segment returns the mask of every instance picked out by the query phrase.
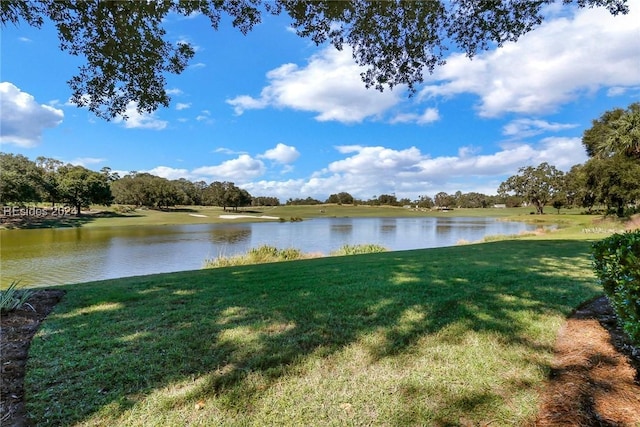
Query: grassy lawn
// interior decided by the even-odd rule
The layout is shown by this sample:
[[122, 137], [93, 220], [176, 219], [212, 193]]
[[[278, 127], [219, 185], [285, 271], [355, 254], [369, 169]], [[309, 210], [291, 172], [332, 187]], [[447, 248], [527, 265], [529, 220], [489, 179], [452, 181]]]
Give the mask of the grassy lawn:
[[31, 346], [26, 379], [27, 411], [37, 425], [208, 425], [475, 425], [510, 426], [527, 424], [535, 416], [538, 394], [546, 376], [557, 331], [574, 306], [600, 293], [590, 269], [588, 240], [563, 239], [561, 232], [533, 240], [515, 240], [445, 248], [306, 260], [157, 275], [65, 286], [68, 294], [43, 324]]
[[[263, 216], [275, 217], [284, 219], [299, 218], [306, 219], [328, 217], [449, 217], [453, 216], [514, 218], [520, 220], [528, 220], [547, 221], [554, 216], [564, 216], [581, 217], [588, 222], [594, 217], [577, 214], [576, 210], [561, 210], [562, 215], [553, 215], [555, 209], [547, 208], [548, 215], [541, 216], [530, 215], [531, 208], [485, 209], [456, 209], [448, 212], [426, 211], [387, 206], [341, 205], [294, 206], [242, 208], [237, 212], [225, 211], [219, 207], [186, 206], [168, 210], [138, 209], [130, 213], [117, 213], [115, 207], [93, 206], [94, 212], [77, 217], [73, 216], [66, 216], [58, 218], [48, 218], [23, 225], [27, 228], [75, 227], [100, 227], [195, 224], [258, 221], [275, 221], [271, 219], [261, 219], [256, 217]], [[220, 219], [220, 215], [231, 215], [238, 214], [254, 216], [253, 218]], [[6, 225], [0, 225], [0, 229], [11, 227]]]

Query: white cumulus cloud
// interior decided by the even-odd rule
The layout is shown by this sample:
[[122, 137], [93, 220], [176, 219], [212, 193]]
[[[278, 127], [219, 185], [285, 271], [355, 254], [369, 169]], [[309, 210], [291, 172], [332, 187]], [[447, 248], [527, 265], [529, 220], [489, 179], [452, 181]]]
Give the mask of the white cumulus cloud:
[[507, 124], [503, 128], [503, 135], [523, 138], [532, 136], [547, 132], [556, 132], [574, 128], [578, 126], [577, 124], [568, 124], [548, 122], [548, 121], [537, 119], [516, 119]]
[[389, 122], [393, 124], [398, 123], [416, 123], [420, 125], [428, 124], [436, 121], [440, 120], [440, 115], [438, 109], [434, 108], [427, 108], [422, 114], [408, 113], [401, 113], [396, 116]]
[[507, 43], [501, 48], [478, 55], [472, 60], [461, 54], [454, 54], [447, 58], [447, 64], [426, 78], [427, 83], [420, 93], [421, 98], [436, 96], [451, 96], [467, 93], [475, 94], [481, 98], [478, 107], [480, 116], [495, 117], [507, 112], [526, 114], [551, 113], [561, 105], [578, 99], [581, 95], [609, 87], [616, 87], [616, 93], [620, 93], [621, 88], [640, 86], [640, 51], [636, 41], [640, 35], [638, 24], [640, 17], [640, 8], [635, 1], [628, 15], [611, 16], [605, 8], [590, 8], [578, 9], [573, 16], [548, 20], [535, 30], [522, 37], [515, 43]]
[[124, 115], [126, 119], [122, 116], [116, 117], [114, 120], [115, 123], [122, 123], [125, 128], [132, 129], [136, 128], [156, 130], [161, 130], [166, 128], [169, 123], [156, 117], [155, 113], [141, 113], [137, 111], [137, 103], [131, 100], [127, 105]]
[[359, 75], [364, 70], [355, 63], [349, 50], [338, 51], [332, 47], [328, 47], [311, 57], [306, 66], [300, 67], [295, 64], [285, 64], [267, 73], [269, 85], [263, 88], [258, 98], [247, 95], [241, 95], [226, 101], [233, 106], [236, 114], [241, 114], [246, 110], [270, 107], [285, 108], [316, 113], [316, 121], [336, 121], [346, 123], [358, 123], [367, 118], [379, 116], [401, 100], [401, 91], [389, 91], [382, 92], [366, 89]]
[[176, 180], [182, 178], [189, 179], [193, 178], [187, 169], [174, 168], [165, 166], [158, 166], [154, 168], [143, 172], [146, 172], [151, 174], [157, 176], [171, 180]]
[[102, 163], [106, 161], [106, 159], [104, 158], [88, 157], [79, 157], [74, 159], [69, 162], [70, 163], [74, 165], [77, 165], [86, 167], [90, 165], [94, 165]]
[[197, 168], [191, 172], [195, 175], [201, 175], [209, 177], [212, 180], [224, 180], [236, 182], [245, 182], [260, 176], [264, 174], [266, 170], [264, 163], [260, 160], [254, 158], [247, 154], [242, 154], [238, 157], [224, 162], [219, 165], [211, 166], [205, 166]]
[[0, 112], [0, 139], [1, 143], [13, 144], [23, 147], [33, 147], [41, 142], [43, 131], [47, 128], [53, 128], [57, 126], [63, 121], [64, 115], [63, 111], [48, 105], [39, 104], [31, 94], [22, 91], [10, 82], [1, 82], [0, 87]]
[[278, 143], [275, 148], [268, 150], [263, 154], [259, 157], [275, 161], [275, 162], [284, 164], [288, 164], [292, 163], [296, 161], [300, 155], [299, 151], [295, 147], [286, 145], [282, 143]]

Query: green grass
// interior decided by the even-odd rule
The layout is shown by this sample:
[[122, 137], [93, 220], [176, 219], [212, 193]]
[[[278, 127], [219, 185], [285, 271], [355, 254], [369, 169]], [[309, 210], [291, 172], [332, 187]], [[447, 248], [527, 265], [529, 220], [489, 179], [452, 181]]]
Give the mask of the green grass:
[[526, 424], [535, 416], [538, 393], [547, 374], [557, 331], [572, 308], [601, 292], [590, 270], [588, 240], [561, 240], [556, 233], [553, 240], [516, 240], [434, 249], [336, 257], [138, 277], [66, 286], [67, 295], [43, 324], [31, 346], [26, 379], [26, 401], [29, 416], [39, 425], [211, 426], [290, 425], [470, 425], [512, 426]]
[[[94, 212], [77, 217], [71, 216], [43, 219], [34, 221], [22, 226], [29, 228], [81, 227], [101, 227], [192, 224], [267, 221], [274, 220], [256, 218], [263, 215], [288, 220], [330, 217], [423, 217], [427, 216], [438, 217], [464, 216], [471, 217], [515, 217], [521, 220], [529, 217], [530, 208], [489, 209], [459, 209], [447, 212], [427, 211], [386, 206], [348, 205], [331, 205], [260, 207], [242, 208], [237, 212], [224, 211], [218, 207], [210, 207], [188, 206], [165, 210], [145, 209], [137, 209], [132, 212], [122, 212], [119, 206], [106, 207], [102, 206], [93, 206]], [[229, 215], [238, 214], [251, 215], [255, 218], [224, 219], [219, 217], [225, 214]], [[1, 224], [0, 229], [10, 227]]]

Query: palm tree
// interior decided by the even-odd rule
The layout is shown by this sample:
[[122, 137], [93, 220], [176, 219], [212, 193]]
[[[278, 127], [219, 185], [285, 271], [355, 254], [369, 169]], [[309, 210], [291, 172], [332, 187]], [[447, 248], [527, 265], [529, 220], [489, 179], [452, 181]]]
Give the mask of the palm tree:
[[607, 137], [602, 139], [597, 148], [600, 153], [606, 156], [613, 154], [623, 154], [629, 157], [640, 159], [640, 103], [634, 103], [616, 120], [610, 126], [610, 130]]

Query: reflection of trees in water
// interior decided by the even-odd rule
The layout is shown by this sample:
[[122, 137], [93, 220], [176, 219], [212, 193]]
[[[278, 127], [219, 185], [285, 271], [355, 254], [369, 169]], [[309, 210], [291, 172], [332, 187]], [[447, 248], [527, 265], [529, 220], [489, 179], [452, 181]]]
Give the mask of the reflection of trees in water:
[[251, 235], [251, 228], [234, 228], [226, 227], [224, 228], [218, 228], [211, 230], [211, 238], [212, 242], [217, 243], [236, 243], [248, 240]]
[[351, 224], [332, 224], [330, 228], [330, 230], [332, 234], [343, 235], [351, 235], [353, 232], [353, 225]]
[[395, 218], [386, 218], [384, 219], [383, 219], [380, 225], [380, 232], [383, 233], [395, 233], [397, 229], [397, 222]]

